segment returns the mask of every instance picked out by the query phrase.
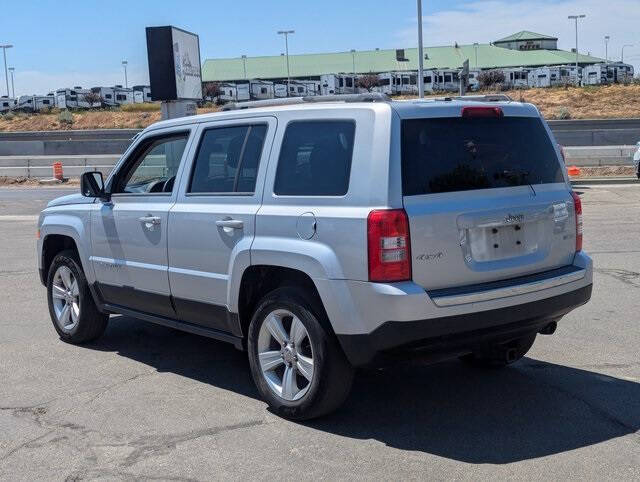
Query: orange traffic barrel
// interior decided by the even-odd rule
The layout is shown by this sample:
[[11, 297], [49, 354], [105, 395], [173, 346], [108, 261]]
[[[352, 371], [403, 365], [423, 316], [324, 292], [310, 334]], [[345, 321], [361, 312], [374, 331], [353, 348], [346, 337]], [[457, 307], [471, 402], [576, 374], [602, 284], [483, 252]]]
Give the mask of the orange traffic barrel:
[[53, 172], [54, 178], [59, 180], [63, 180], [63, 167], [61, 162], [54, 162], [53, 165]]
[[573, 165], [569, 167], [568, 167], [567, 171], [568, 171], [569, 176], [574, 176], [572, 177], [579, 176], [580, 176], [581, 172], [581, 171], [577, 166]]

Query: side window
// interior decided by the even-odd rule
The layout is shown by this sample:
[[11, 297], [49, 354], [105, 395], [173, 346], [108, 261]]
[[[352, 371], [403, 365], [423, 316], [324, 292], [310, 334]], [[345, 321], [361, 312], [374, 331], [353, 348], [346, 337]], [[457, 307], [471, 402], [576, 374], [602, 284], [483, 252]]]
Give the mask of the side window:
[[215, 128], [207, 130], [203, 133], [196, 157], [189, 186], [187, 193], [251, 193], [255, 192], [255, 187], [260, 158], [267, 130], [267, 125], [252, 125]]
[[286, 128], [279, 158], [274, 187], [274, 192], [278, 195], [341, 196], [346, 194], [348, 189], [355, 131], [355, 122], [347, 120], [340, 121], [303, 121], [291, 122]]
[[182, 133], [164, 137], [152, 139], [142, 144], [138, 150], [139, 154], [118, 178], [117, 184], [114, 193], [168, 193], [172, 192], [175, 179], [188, 138], [188, 133]]

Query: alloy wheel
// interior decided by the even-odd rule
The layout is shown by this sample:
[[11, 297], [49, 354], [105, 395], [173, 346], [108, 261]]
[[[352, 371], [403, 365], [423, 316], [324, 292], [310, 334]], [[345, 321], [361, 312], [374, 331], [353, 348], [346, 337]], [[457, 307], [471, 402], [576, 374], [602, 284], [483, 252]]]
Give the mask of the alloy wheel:
[[63, 265], [58, 268], [54, 275], [51, 290], [54, 310], [58, 327], [65, 332], [71, 332], [76, 326], [78, 322], [80, 313], [79, 289], [78, 282], [70, 268]]

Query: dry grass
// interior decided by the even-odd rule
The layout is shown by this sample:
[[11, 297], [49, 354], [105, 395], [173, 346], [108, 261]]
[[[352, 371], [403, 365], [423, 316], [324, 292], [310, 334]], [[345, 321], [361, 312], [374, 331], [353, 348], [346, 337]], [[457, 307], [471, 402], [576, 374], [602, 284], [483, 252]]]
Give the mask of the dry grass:
[[[600, 87], [535, 89], [506, 91], [514, 100], [535, 103], [547, 119], [553, 119], [568, 115], [571, 119], [626, 118], [640, 118], [640, 85], [617, 85]], [[65, 125], [59, 121], [57, 113], [32, 115], [26, 114], [14, 114], [10, 116], [0, 116], [0, 131], [64, 130], [75, 129], [142, 128], [160, 120], [159, 104], [137, 104], [117, 110], [81, 111], [73, 112], [73, 124]], [[218, 112], [219, 107], [213, 105], [198, 109], [198, 113]]]

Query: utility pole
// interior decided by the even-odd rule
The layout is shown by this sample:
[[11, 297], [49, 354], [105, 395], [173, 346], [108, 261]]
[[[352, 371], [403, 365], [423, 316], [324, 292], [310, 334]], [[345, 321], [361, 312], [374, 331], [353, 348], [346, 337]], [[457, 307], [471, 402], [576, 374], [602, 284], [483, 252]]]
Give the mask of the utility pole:
[[579, 15], [571, 15], [567, 18], [575, 20], [575, 29], [576, 45], [575, 50], [576, 48], [576, 60], [575, 64], [576, 68], [576, 78], [579, 85], [581, 80], [581, 75], [579, 74], [579, 70], [578, 62], [579, 64], [578, 43], [578, 19], [586, 18], [586, 15], [583, 14]]
[[127, 69], [128, 61], [124, 60], [123, 59], [122, 64], [124, 68], [125, 84], [125, 88], [128, 88]]
[[247, 78], [246, 61], [247, 58], [246, 55], [242, 55], [241, 57], [243, 61], [244, 77], [245, 81]]
[[353, 92], [356, 93], [356, 78], [355, 59], [355, 54], [356, 50], [355, 49], [351, 49], [352, 58], [352, 62], [353, 88]]
[[285, 39], [285, 53], [286, 57], [287, 75], [287, 97], [289, 97], [290, 81], [290, 67], [289, 63], [288, 40], [288, 34], [293, 34], [296, 32], [293, 30], [282, 30], [277, 32], [279, 35], [284, 35]]
[[13, 45], [8, 44], [6, 45], [0, 45], [0, 46], [3, 50], [4, 62], [5, 73], [6, 85], [7, 96], [9, 96], [9, 89], [8, 74], [7, 63], [6, 54], [6, 50], [13, 47]]
[[423, 74], [424, 66], [423, 40], [422, 21], [422, 0], [417, 0], [418, 33], [418, 53], [419, 57], [418, 68], [418, 84], [419, 98], [424, 98], [424, 78]]
[[610, 38], [610, 36], [608, 35], [604, 37], [605, 43], [605, 63], [608, 63], [608, 45]]
[[15, 93], [14, 78], [14, 74], [15, 68], [13, 67], [9, 67], [8, 69], [11, 74], [11, 80], [12, 94], [12, 98], [16, 99], [15, 98]]
[[478, 49], [479, 45], [477, 42], [473, 44], [475, 53], [475, 61], [474, 66], [477, 70], [478, 66]]

